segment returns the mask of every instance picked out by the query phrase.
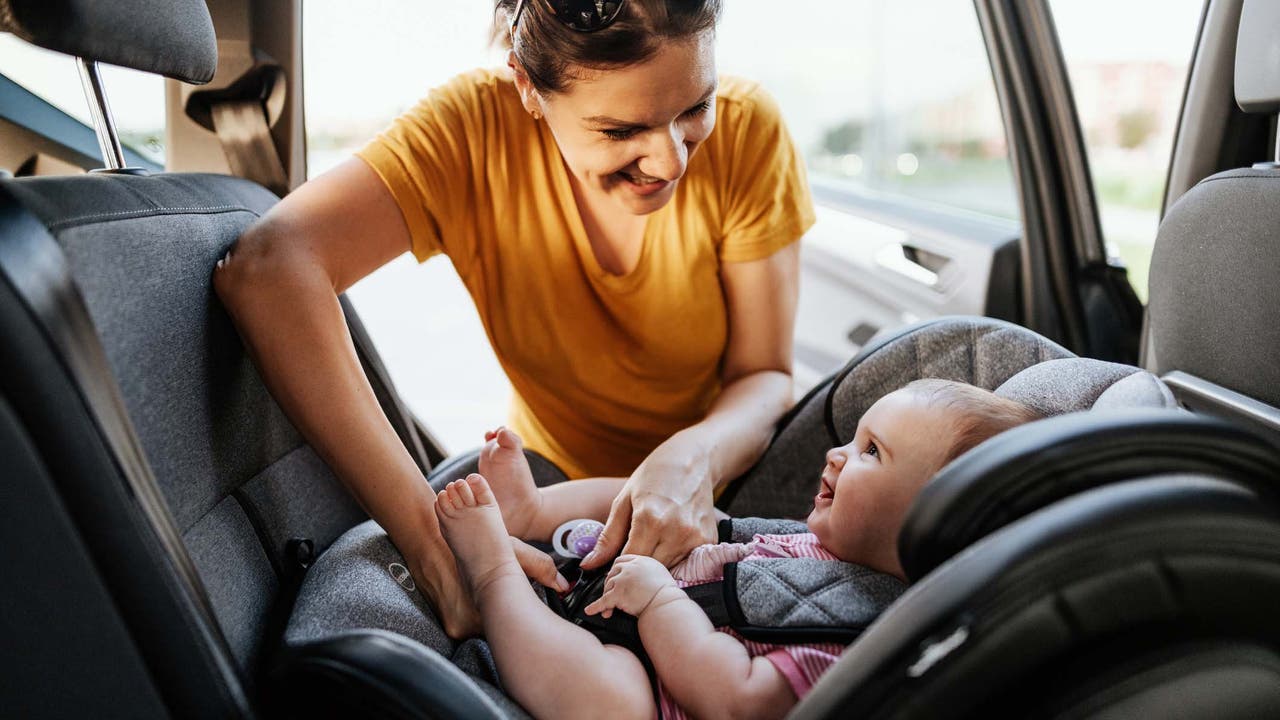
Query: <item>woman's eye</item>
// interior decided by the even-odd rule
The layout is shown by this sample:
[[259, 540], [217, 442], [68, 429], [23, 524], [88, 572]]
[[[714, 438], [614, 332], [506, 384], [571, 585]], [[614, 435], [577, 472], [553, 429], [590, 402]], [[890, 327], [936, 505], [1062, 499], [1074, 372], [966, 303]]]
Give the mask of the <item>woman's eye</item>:
[[702, 102], [686, 111], [686, 115], [692, 116], [696, 116], [704, 114], [710, 109], [712, 101], [709, 99]]
[[616, 140], [620, 141], [628, 139], [634, 136], [638, 131], [634, 128], [622, 128], [620, 129], [605, 129], [600, 131], [608, 138], [612, 140]]

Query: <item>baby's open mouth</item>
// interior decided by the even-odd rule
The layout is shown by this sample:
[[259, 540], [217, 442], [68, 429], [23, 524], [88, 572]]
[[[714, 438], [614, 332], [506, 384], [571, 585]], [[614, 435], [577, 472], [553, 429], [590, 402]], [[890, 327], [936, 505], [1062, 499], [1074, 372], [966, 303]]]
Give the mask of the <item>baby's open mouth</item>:
[[817, 497], [824, 499], [832, 499], [834, 496], [834, 489], [830, 486], [825, 478], [822, 477], [820, 491]]

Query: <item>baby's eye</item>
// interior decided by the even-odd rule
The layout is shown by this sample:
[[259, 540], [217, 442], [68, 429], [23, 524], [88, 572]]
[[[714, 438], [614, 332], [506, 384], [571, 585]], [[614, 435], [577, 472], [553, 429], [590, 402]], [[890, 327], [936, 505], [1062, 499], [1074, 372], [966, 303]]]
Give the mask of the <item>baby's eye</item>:
[[874, 441], [869, 441], [867, 448], [864, 452], [869, 455], [873, 457], [878, 457], [878, 449]]

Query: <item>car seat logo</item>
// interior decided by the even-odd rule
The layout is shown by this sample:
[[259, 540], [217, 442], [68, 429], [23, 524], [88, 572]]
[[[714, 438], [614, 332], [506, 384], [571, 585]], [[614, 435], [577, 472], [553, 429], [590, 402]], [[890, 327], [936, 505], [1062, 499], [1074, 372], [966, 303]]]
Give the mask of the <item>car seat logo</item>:
[[416, 590], [416, 586], [409, 570], [403, 565], [399, 563], [392, 563], [387, 568], [390, 575], [398, 584], [406, 590], [411, 592]]

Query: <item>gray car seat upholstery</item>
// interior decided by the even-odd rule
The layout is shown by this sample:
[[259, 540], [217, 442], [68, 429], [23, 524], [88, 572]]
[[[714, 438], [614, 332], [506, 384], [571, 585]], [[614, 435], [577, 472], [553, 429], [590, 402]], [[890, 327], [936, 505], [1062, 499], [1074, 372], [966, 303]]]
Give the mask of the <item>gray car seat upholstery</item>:
[[12, 193], [47, 226], [61, 248], [93, 322], [141, 446], [242, 669], [256, 668], [281, 588], [293, 582], [310, 558], [299, 553], [320, 553], [343, 532], [366, 517], [321, 460], [309, 448], [266, 391], [229, 320], [212, 294], [210, 268], [248, 225], [277, 200], [273, 195], [246, 181], [219, 176], [88, 177], [6, 181]]

